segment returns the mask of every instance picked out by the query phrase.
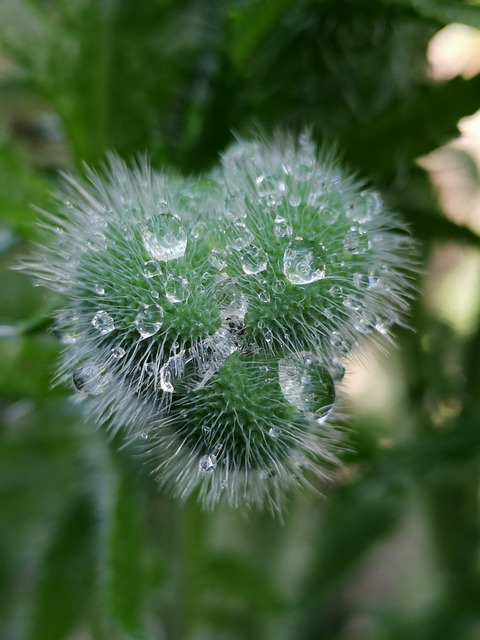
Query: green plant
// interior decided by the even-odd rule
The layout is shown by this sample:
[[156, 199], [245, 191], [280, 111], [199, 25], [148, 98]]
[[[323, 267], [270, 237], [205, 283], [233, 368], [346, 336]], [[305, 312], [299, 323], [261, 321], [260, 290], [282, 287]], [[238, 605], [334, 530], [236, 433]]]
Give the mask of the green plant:
[[380, 196], [345, 173], [330, 154], [318, 153], [308, 133], [296, 140], [279, 136], [272, 142], [240, 140], [223, 155], [221, 166], [205, 178], [187, 180], [154, 172], [144, 160], [130, 170], [124, 162], [112, 155], [103, 177], [89, 170], [85, 181], [66, 176], [58, 212], [48, 217], [46, 245], [40, 254], [26, 265], [32, 276], [64, 296], [65, 306], [56, 314], [56, 326], [65, 347], [59, 379], [69, 382], [96, 421], [107, 425], [114, 434], [122, 427], [131, 438], [143, 439], [162, 482], [183, 499], [199, 487], [201, 500], [210, 507], [222, 499], [235, 507], [244, 502], [279, 510], [287, 488], [309, 482], [309, 471], [321, 476], [335, 463], [339, 436], [331, 421], [338, 384], [344, 376], [343, 357], [367, 335], [375, 339], [389, 339], [391, 326], [402, 322], [415, 265], [415, 244], [400, 221], [383, 206]]

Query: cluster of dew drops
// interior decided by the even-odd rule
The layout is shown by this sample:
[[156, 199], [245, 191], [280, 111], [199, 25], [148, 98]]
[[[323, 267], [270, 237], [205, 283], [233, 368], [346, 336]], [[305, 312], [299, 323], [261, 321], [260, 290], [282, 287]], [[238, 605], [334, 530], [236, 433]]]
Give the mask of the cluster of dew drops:
[[[218, 275], [212, 276], [222, 324], [216, 332], [187, 349], [168, 355], [160, 365], [145, 363], [145, 367], [162, 393], [171, 395], [175, 390], [175, 380], [181, 378], [187, 364], [194, 361], [200, 374], [196, 381], [195, 389], [203, 388], [231, 354], [244, 348], [238, 328], [244, 324], [250, 302], [244, 288], [238, 288], [238, 278], [228, 274], [228, 252], [237, 251], [242, 272], [241, 277], [256, 278], [255, 294], [261, 303], [268, 304], [276, 291], [284, 291], [286, 286], [305, 287], [329, 277], [332, 267], [323, 244], [294, 234], [292, 222], [285, 215], [271, 214], [273, 234], [277, 240], [285, 244], [282, 262], [283, 278], [265, 279], [270, 258], [267, 252], [256, 244], [256, 239], [245, 220], [247, 213], [238, 203], [238, 195], [226, 195], [220, 227], [224, 226], [228, 246], [212, 246], [207, 259]], [[301, 412], [307, 420], [323, 424], [332, 411], [336, 396], [335, 384], [343, 378], [344, 370], [341, 358], [351, 347], [342, 331], [332, 331], [329, 337], [332, 351], [340, 356], [325, 363], [321, 357], [309, 351], [293, 352], [278, 359], [276, 376], [285, 400]], [[148, 256], [143, 265], [143, 276], [147, 282], [161, 277], [166, 298], [171, 305], [185, 304], [195, 292], [188, 279], [188, 267], [183, 275], [168, 273], [167, 263], [184, 259], [189, 239], [185, 221], [167, 209], [143, 221], [140, 235], [144, 250]], [[280, 202], [286, 202], [291, 209], [299, 212], [306, 196], [294, 186], [310, 179], [313, 169], [308, 160], [295, 166], [296, 175], [292, 175], [292, 165], [283, 164], [283, 178], [276, 178], [260, 173], [255, 179], [255, 188], [259, 199], [272, 213]], [[376, 192], [366, 191], [359, 195], [362, 205], [350, 221], [342, 237], [343, 250], [354, 255], [363, 252], [365, 239], [362, 226], [382, 205]], [[98, 396], [107, 392], [113, 378], [108, 368], [88, 360], [73, 370], [73, 386], [81, 395]], [[141, 341], [156, 336], [163, 327], [165, 311], [156, 301], [139, 306], [133, 323]], [[345, 296], [343, 303], [358, 318], [355, 327], [360, 333], [368, 333], [372, 328], [386, 335], [389, 331], [395, 314], [372, 318], [353, 295]], [[310, 191], [306, 205], [321, 212], [323, 224], [331, 227], [336, 224], [340, 213], [338, 209], [321, 204], [324, 192]], [[116, 330], [116, 319], [104, 309], [98, 309], [91, 319], [91, 325], [101, 337], [111, 334]], [[354, 273], [351, 290], [378, 287], [380, 282], [379, 270], [372, 268], [366, 273]], [[198, 469], [200, 475], [210, 475], [216, 470], [222, 445], [217, 443], [211, 452], [199, 458]], [[126, 357], [127, 352], [121, 342], [111, 348], [109, 358], [116, 363]], [[68, 329], [69, 321], [62, 317], [63, 339], [67, 343], [76, 341], [80, 337]], [[200, 227], [206, 223], [195, 221], [191, 237], [198, 238]], [[93, 287], [98, 298], [105, 295], [105, 286], [98, 284]], [[281, 434], [278, 427], [272, 427], [267, 435], [276, 440]], [[333, 283], [330, 290], [332, 297], [343, 293], [339, 285]], [[268, 329], [263, 331], [264, 345], [268, 347], [271, 338]], [[264, 330], [263, 322], [259, 319], [257, 327]], [[334, 312], [325, 306], [324, 315]]]

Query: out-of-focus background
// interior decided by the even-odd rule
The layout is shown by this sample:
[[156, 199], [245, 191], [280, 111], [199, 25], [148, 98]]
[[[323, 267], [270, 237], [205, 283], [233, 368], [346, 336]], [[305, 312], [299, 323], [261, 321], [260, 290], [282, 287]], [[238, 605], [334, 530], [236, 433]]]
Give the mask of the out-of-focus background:
[[[480, 392], [480, 3], [476, 0], [120, 0], [0, 0], [0, 638], [7, 640], [270, 640], [478, 640], [480, 636], [480, 533], [479, 508]], [[413, 331], [397, 330], [398, 347], [385, 354], [365, 343], [366, 359], [351, 358], [345, 385], [349, 407], [343, 468], [320, 491], [291, 498], [283, 524], [269, 515], [243, 511], [202, 512], [194, 502], [181, 506], [159, 492], [138, 458], [130, 456], [80, 415], [65, 389], [50, 386], [60, 345], [48, 327], [53, 298], [10, 267], [33, 246], [38, 207], [48, 209], [62, 170], [82, 170], [82, 161], [97, 167], [111, 148], [126, 158], [147, 152], [156, 168], [171, 167], [186, 174], [210, 168], [236, 132], [247, 134], [256, 128], [299, 131], [310, 125], [318, 142], [334, 142], [347, 165], [381, 191], [383, 199], [406, 219], [421, 242], [423, 268], [411, 317]]]

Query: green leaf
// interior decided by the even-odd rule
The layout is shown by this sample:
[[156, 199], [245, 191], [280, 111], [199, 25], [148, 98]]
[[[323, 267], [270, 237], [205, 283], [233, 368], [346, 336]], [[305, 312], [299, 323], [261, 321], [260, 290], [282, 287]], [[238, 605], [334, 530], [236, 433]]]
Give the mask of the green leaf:
[[49, 194], [52, 188], [52, 183], [31, 168], [22, 156], [19, 151], [5, 144], [0, 144], [0, 224], [5, 225], [29, 238], [36, 236], [33, 224], [38, 218], [38, 214], [33, 205], [45, 208], [50, 200]]
[[374, 121], [359, 123], [342, 131], [339, 137], [341, 147], [350, 163], [361, 168], [368, 175], [373, 175], [384, 180], [390, 180], [395, 176], [398, 166], [410, 162], [447, 142], [458, 135], [457, 122], [463, 117], [476, 111], [479, 105], [480, 85], [480, 75], [470, 80], [456, 78], [446, 83], [425, 85], [406, 100], [398, 101], [396, 105], [380, 114]]
[[462, 23], [476, 28], [480, 28], [480, 6], [474, 2], [454, 2], [450, 0], [445, 1], [439, 0], [381, 0], [386, 4], [413, 8], [419, 15], [436, 20], [441, 23], [446, 25], [452, 23]]
[[69, 505], [44, 558], [33, 614], [29, 637], [32, 640], [65, 640], [75, 629], [81, 618], [88, 609], [93, 583], [96, 550], [97, 518], [91, 501], [85, 498], [79, 498]]
[[242, 66], [263, 41], [266, 36], [275, 29], [278, 22], [283, 16], [294, 4], [293, 0], [263, 0], [231, 11], [229, 49], [232, 60], [237, 65]]
[[338, 584], [356, 565], [376, 541], [389, 533], [398, 521], [402, 512], [403, 489], [396, 479], [393, 471], [386, 463], [387, 470], [380, 468], [356, 483], [341, 487], [336, 494], [332, 496], [327, 506], [324, 518], [324, 526], [317, 557], [313, 566], [312, 579], [307, 583], [306, 596], [308, 600], [314, 599], [318, 593], [322, 593], [329, 588]]
[[140, 517], [138, 500], [131, 482], [126, 476], [122, 476], [119, 480], [113, 508], [111, 524], [108, 540], [108, 564], [109, 568], [108, 589], [109, 602], [112, 616], [119, 627], [130, 634], [132, 638], [148, 638], [144, 629], [144, 620], [147, 607], [147, 597], [149, 593], [149, 577], [147, 551], [144, 529], [144, 523]]
[[[55, 362], [58, 357], [59, 351], [59, 343], [50, 336], [35, 337], [21, 336], [0, 339], [0, 357], [2, 364], [0, 371], [0, 394], [13, 397], [26, 397], [43, 399], [46, 393], [52, 394], [51, 382], [55, 368]], [[56, 387], [56, 393], [65, 394], [60, 387]]]
[[208, 558], [205, 569], [209, 577], [206, 592], [216, 596], [220, 594], [225, 601], [233, 599], [241, 603], [245, 607], [258, 611], [277, 611], [285, 607], [285, 602], [272, 580], [258, 569], [246, 558], [226, 552], [213, 555]]

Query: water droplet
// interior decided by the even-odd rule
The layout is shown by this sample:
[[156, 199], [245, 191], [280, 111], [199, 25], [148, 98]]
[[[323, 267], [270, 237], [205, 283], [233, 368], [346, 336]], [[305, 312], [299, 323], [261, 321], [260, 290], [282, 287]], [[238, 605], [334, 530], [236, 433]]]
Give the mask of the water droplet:
[[160, 368], [159, 379], [161, 388], [164, 392], [169, 393], [174, 393], [174, 387], [172, 383], [172, 377], [170, 369], [170, 360]]
[[149, 436], [147, 432], [141, 432], [140, 434], [140, 438], [144, 440], [146, 440], [150, 437]]
[[345, 251], [353, 255], [357, 255], [363, 252], [368, 250], [368, 241], [367, 236], [359, 232], [359, 231], [356, 227], [352, 227], [346, 234], [344, 238], [344, 247]]
[[280, 360], [278, 365], [279, 383], [285, 399], [301, 411], [307, 414], [310, 419], [321, 421], [325, 419], [332, 410], [335, 399], [335, 386], [331, 375], [318, 359], [312, 353], [302, 352], [295, 357], [289, 356]]
[[187, 279], [183, 277], [169, 274], [165, 281], [165, 294], [168, 301], [174, 304], [186, 301], [190, 295], [189, 283]]
[[354, 273], [353, 278], [353, 283], [356, 288], [363, 289], [367, 288], [370, 286], [370, 282], [369, 278], [370, 277], [365, 274], [358, 273]]
[[57, 315], [55, 322], [55, 325], [60, 337], [61, 344], [73, 344], [77, 342], [81, 335], [78, 324], [79, 322], [79, 317], [76, 312], [70, 310], [66, 310]]
[[94, 328], [98, 330], [101, 335], [106, 335], [114, 331], [115, 327], [114, 320], [106, 311], [101, 310], [96, 312], [91, 322]]
[[199, 373], [201, 377], [200, 382], [196, 385], [195, 390], [202, 389], [230, 355], [238, 350], [238, 348], [232, 335], [227, 329], [221, 327], [212, 335], [200, 342], [196, 347], [196, 352], [199, 362]]
[[244, 222], [238, 220], [234, 220], [229, 230], [229, 244], [233, 249], [237, 250], [241, 250], [248, 246], [253, 240], [253, 235], [247, 227]]
[[278, 191], [278, 185], [277, 181], [274, 177], [266, 175], [261, 175], [256, 178], [256, 182], [257, 192], [260, 197], [266, 197], [272, 195], [276, 195]]
[[343, 303], [345, 307], [353, 311], [360, 311], [362, 308], [362, 301], [354, 295], [348, 294], [350, 295], [345, 296]]
[[241, 256], [242, 270], [248, 275], [254, 275], [267, 269], [268, 260], [268, 256], [262, 248], [253, 246], [249, 246], [244, 249]]
[[228, 196], [225, 200], [224, 207], [224, 211], [225, 215], [228, 219], [233, 220], [236, 218], [245, 218], [246, 214], [243, 201], [239, 194], [233, 194]]
[[142, 237], [145, 248], [151, 257], [155, 260], [168, 261], [182, 257], [185, 253], [187, 244], [187, 238], [186, 233], [179, 219], [169, 213], [165, 213], [162, 215], [156, 215], [149, 220], [142, 234]]
[[163, 274], [160, 265], [155, 260], [145, 261], [143, 269], [143, 274], [146, 279], [150, 279], [154, 277]]
[[319, 243], [307, 241], [300, 237], [296, 237], [293, 241], [290, 242], [285, 250], [283, 258], [283, 270], [285, 275], [291, 284], [298, 285], [303, 285], [311, 283], [321, 279], [325, 277], [325, 271], [326, 253], [324, 247]]
[[221, 250], [217, 249], [212, 249], [208, 257], [208, 260], [212, 266], [219, 270], [223, 269], [227, 266], [227, 262], [225, 261], [223, 256]]
[[344, 293], [343, 292], [343, 288], [339, 285], [332, 285], [334, 286], [330, 287], [329, 292], [333, 298], [338, 300], [339, 299], [343, 298]]
[[330, 370], [334, 381], [339, 382], [344, 379], [345, 373], [345, 367], [341, 361], [341, 360], [337, 358], [332, 358]]
[[366, 309], [361, 309], [356, 312], [354, 320], [354, 326], [357, 331], [363, 334], [370, 334], [376, 326], [377, 320], [375, 314]]
[[112, 378], [111, 374], [101, 367], [93, 363], [89, 362], [73, 370], [72, 381], [74, 387], [77, 391], [87, 395], [96, 396], [102, 394], [111, 382]]
[[286, 287], [285, 282], [279, 279], [275, 279], [271, 286], [272, 287], [272, 291], [277, 294], [280, 294], [284, 292]]
[[222, 479], [220, 483], [220, 487], [223, 491], [224, 490], [228, 487], [228, 480], [226, 479]]
[[314, 158], [304, 157], [294, 166], [293, 174], [297, 180], [302, 181], [309, 180], [312, 176], [315, 164]]
[[162, 326], [164, 313], [163, 309], [156, 305], [150, 305], [140, 310], [135, 319], [134, 323], [138, 332], [142, 338], [146, 338], [156, 334]]
[[219, 307], [222, 320], [226, 323], [230, 321], [242, 324], [248, 307], [247, 300], [241, 289], [239, 287], [236, 280], [224, 274], [220, 274], [215, 280], [214, 285], [214, 293], [216, 301]]
[[299, 191], [295, 189], [293, 189], [289, 192], [287, 200], [291, 207], [298, 208], [302, 201], [302, 199], [301, 195]]
[[217, 465], [217, 457], [213, 454], [207, 454], [209, 455], [202, 456], [199, 461], [199, 472], [204, 475], [212, 474], [215, 470]]
[[340, 211], [332, 207], [324, 207], [320, 212], [321, 220], [327, 224], [332, 225], [336, 223], [340, 215]]
[[394, 320], [391, 318], [386, 318], [379, 320], [378, 318], [375, 325], [375, 329], [380, 333], [383, 335], [388, 335], [392, 328], [394, 324]]
[[98, 295], [104, 295], [105, 293], [105, 288], [102, 286], [98, 284], [96, 284], [94, 288], [95, 293]]
[[282, 216], [277, 215], [274, 220], [274, 232], [277, 237], [286, 237], [292, 235], [292, 226], [290, 222]]
[[330, 344], [338, 353], [342, 354], [346, 353], [349, 349], [348, 341], [345, 338], [341, 333], [337, 331], [333, 331], [330, 337]]
[[281, 430], [277, 427], [271, 427], [268, 432], [268, 435], [272, 438], [278, 438], [281, 432]]
[[271, 298], [269, 292], [266, 290], [264, 290], [258, 293], [258, 297], [260, 300], [261, 301], [266, 303], [270, 302]]
[[124, 348], [120, 347], [114, 347], [111, 351], [112, 357], [116, 359], [117, 360], [121, 359], [125, 356], [126, 352]]

